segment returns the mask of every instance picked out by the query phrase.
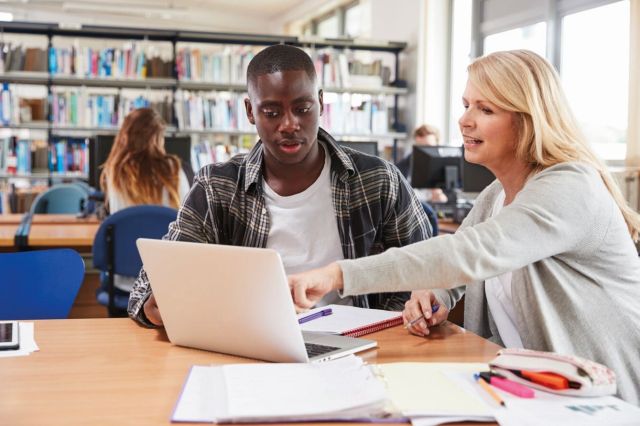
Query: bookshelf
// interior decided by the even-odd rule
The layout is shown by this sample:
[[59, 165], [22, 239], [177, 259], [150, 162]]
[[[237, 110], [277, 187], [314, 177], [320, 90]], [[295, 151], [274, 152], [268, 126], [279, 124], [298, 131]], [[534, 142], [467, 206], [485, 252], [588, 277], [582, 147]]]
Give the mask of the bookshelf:
[[[281, 42], [304, 48], [314, 61], [325, 95], [326, 112], [320, 123], [339, 140], [392, 142], [394, 156], [398, 141], [407, 138], [399, 118], [398, 99], [409, 92], [399, 83], [399, 55], [407, 44], [399, 42], [362, 42], [357, 40], [327, 39], [300, 37], [88, 26], [69, 28], [57, 24], [0, 22], [0, 127], [0, 138], [29, 139], [44, 139], [51, 145], [62, 138], [89, 138], [99, 134], [114, 134], [126, 113], [133, 107], [148, 106], [158, 109], [170, 125], [166, 131], [170, 136], [191, 135], [193, 146], [203, 143], [236, 145], [229, 152], [246, 149], [256, 138], [256, 130], [245, 119], [243, 100], [246, 93], [244, 77], [249, 60], [265, 46]], [[58, 177], [87, 178], [82, 172], [71, 170], [55, 174], [50, 165], [50, 174], [39, 170], [15, 175], [0, 168], [0, 179], [19, 177], [31, 179]], [[372, 55], [389, 55], [392, 65], [386, 66], [378, 59], [361, 59]], [[23, 87], [40, 87], [38, 95], [33, 94]], [[44, 118], [38, 115], [44, 107]]]

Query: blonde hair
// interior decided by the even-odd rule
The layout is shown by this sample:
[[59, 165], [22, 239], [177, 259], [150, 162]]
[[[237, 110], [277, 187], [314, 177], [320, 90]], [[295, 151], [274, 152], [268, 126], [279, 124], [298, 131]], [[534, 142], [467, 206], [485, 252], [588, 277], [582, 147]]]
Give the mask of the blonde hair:
[[106, 192], [110, 191], [109, 185], [121, 193], [130, 201], [136, 204], [162, 204], [164, 188], [168, 191], [170, 207], [178, 208], [180, 201], [178, 190], [179, 184], [180, 161], [177, 156], [166, 154], [164, 147], [164, 137], [165, 123], [158, 113], [149, 108], [142, 108], [133, 111], [127, 115], [116, 137], [108, 158], [103, 167], [103, 172], [101, 178], [101, 187]]
[[426, 124], [423, 124], [415, 129], [413, 133], [413, 138], [420, 137], [425, 137], [429, 135], [434, 135], [435, 138], [438, 143], [440, 139], [440, 133], [438, 129], [434, 126]]
[[580, 131], [561, 87], [559, 76], [551, 64], [535, 53], [525, 50], [515, 50], [492, 53], [476, 60], [468, 66], [469, 80], [485, 98], [500, 108], [515, 113], [519, 136], [516, 152], [517, 159], [529, 165], [535, 173], [554, 165], [565, 162], [581, 162], [591, 165], [597, 169], [605, 185], [621, 211], [633, 239], [637, 241], [640, 228], [640, 215], [630, 208], [605, 165], [593, 152]]

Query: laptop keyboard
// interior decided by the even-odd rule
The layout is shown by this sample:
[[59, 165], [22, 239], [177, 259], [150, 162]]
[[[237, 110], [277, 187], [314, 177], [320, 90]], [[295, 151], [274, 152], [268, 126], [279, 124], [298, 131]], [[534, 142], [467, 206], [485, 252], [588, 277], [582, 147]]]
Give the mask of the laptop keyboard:
[[340, 348], [335, 347], [310, 343], [305, 343], [307, 353], [310, 358], [328, 353]]

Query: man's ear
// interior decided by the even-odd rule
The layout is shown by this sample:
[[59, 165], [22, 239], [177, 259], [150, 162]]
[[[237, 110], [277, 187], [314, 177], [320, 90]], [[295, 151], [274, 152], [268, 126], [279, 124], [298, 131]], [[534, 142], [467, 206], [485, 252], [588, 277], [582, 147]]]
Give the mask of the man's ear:
[[318, 92], [318, 96], [320, 107], [320, 116], [322, 116], [324, 110], [323, 97], [323, 90], [321, 89], [320, 88]]
[[246, 113], [248, 119], [251, 124], [255, 125], [255, 119], [252, 110], [250, 99], [248, 97], [244, 99], [244, 101]]

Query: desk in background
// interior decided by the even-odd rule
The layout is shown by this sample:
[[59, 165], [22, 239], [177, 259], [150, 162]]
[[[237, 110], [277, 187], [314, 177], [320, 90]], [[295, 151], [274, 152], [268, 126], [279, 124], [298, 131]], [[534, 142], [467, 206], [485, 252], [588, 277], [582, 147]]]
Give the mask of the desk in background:
[[445, 218], [446, 219], [438, 219], [438, 224], [439, 230], [441, 234], [452, 234], [456, 232], [460, 225], [452, 220], [453, 219], [449, 219]]
[[62, 214], [36, 214], [29, 218], [26, 214], [5, 214], [0, 216], [0, 251], [14, 251], [27, 248], [36, 249], [69, 247], [81, 252], [90, 252], [92, 247], [94, 238], [100, 224], [96, 217], [78, 218], [74, 215]]
[[[252, 360], [199, 350], [177, 347], [170, 344], [164, 331], [144, 329], [129, 319], [85, 319], [77, 320], [35, 321], [35, 339], [41, 350], [25, 357], [0, 359], [0, 419], [6, 425], [29, 424], [81, 424], [104, 425], [126, 424], [145, 425], [167, 425], [190, 367], [195, 364], [228, 363], [246, 363]], [[409, 335], [402, 327], [396, 327], [366, 336], [378, 341], [380, 348], [360, 353], [369, 362], [425, 361], [486, 362], [492, 359], [500, 347], [450, 323], [434, 328], [430, 337], [424, 338]]]

